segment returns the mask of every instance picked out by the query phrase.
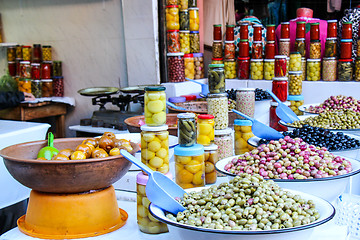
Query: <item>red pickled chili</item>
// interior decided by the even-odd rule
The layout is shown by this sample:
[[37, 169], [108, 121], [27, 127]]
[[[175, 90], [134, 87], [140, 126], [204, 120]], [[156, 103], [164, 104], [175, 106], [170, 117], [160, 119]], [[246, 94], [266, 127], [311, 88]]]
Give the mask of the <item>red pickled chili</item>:
[[312, 23], [311, 25], [310, 32], [310, 39], [311, 41], [315, 40], [319, 40], [320, 36], [319, 24], [317, 21], [316, 23]]
[[337, 20], [328, 20], [327, 23], [328, 24], [327, 31], [327, 38], [332, 38], [337, 37]]
[[251, 58], [254, 59], [262, 59], [262, 49], [263, 51], [262, 42], [260, 41], [254, 41], [252, 45], [252, 51]]
[[345, 22], [344, 24], [343, 22], [342, 29], [342, 39], [352, 39], [352, 22]]
[[238, 67], [237, 70], [237, 78], [240, 79], [249, 79], [250, 69], [250, 57], [238, 57], [237, 62]]
[[265, 45], [265, 59], [274, 59], [275, 55], [275, 42], [273, 41], [268, 41]]
[[282, 22], [281, 25], [281, 38], [284, 39], [289, 39], [290, 37], [290, 23], [288, 22]]
[[40, 74], [40, 64], [38, 63], [32, 63], [31, 66], [31, 78], [35, 80], [39, 80], [41, 75]]
[[261, 41], [262, 39], [262, 25], [254, 25], [253, 28], [253, 40], [256, 41]]
[[274, 65], [275, 71], [275, 77], [284, 77], [286, 76], [287, 62], [286, 56], [282, 55], [278, 55], [276, 56], [275, 57], [275, 67]]
[[249, 44], [248, 39], [241, 39], [239, 43], [238, 42], [239, 53], [239, 57], [248, 57], [249, 55]]
[[275, 41], [275, 25], [271, 24], [272, 25], [267, 25], [266, 40], [267, 41]]
[[240, 40], [247, 39], [248, 39], [248, 23], [242, 23], [240, 26]]
[[213, 40], [222, 40], [222, 27], [221, 29], [222, 25], [220, 24], [217, 24], [213, 25]]
[[287, 100], [288, 94], [288, 81], [286, 77], [274, 77], [272, 83], [272, 92], [278, 97], [280, 101], [284, 102]]
[[305, 22], [303, 21], [299, 21], [298, 23], [297, 21], [296, 32], [296, 38], [305, 38]]

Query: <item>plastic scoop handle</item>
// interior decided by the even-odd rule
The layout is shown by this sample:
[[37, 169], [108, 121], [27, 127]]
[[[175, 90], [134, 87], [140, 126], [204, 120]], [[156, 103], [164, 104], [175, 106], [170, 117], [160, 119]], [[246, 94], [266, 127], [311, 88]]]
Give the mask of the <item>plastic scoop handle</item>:
[[184, 78], [188, 81], [190, 81], [200, 85], [206, 85], [208, 84], [201, 83], [191, 79], [188, 78]]
[[187, 110], [185, 108], [177, 106], [174, 104], [168, 101], [166, 101], [166, 104], [171, 107], [178, 110]]
[[283, 103], [279, 100], [281, 99], [278, 99], [276, 95], [271, 91], [267, 89], [266, 90], [276, 102], [281, 103]]
[[125, 157], [126, 159], [130, 161], [138, 167], [140, 168], [148, 174], [149, 176], [152, 175], [153, 171], [149, 167], [144, 164], [139, 160], [130, 154], [130, 153], [123, 149], [120, 150], [121, 155]]
[[251, 121], [254, 121], [254, 119], [238, 111], [234, 109], [232, 109], [232, 111], [241, 116]]

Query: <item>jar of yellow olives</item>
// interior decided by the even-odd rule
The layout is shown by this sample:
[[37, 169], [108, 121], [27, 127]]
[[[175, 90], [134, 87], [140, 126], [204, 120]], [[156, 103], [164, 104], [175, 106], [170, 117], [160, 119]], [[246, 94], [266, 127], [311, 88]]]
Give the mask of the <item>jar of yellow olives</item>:
[[179, 10], [178, 5], [169, 5], [167, 6], [166, 7], [166, 24], [167, 30], [178, 30], [180, 29], [179, 16]]
[[236, 63], [235, 59], [228, 59], [224, 61], [225, 78], [226, 79], [235, 79], [236, 77]]
[[184, 57], [185, 76], [185, 77], [190, 79], [194, 79], [195, 72], [194, 63], [194, 59], [193, 54], [185, 54]]
[[190, 31], [184, 30], [180, 30], [180, 52], [184, 52], [182, 53], [186, 54], [190, 53]]
[[263, 73], [264, 75], [263, 66], [263, 59], [251, 59], [250, 62], [250, 79], [255, 80], [259, 80], [263, 79]]
[[203, 145], [203, 146], [207, 146], [213, 143], [214, 139], [214, 127], [215, 125], [214, 116], [209, 114], [200, 114], [202, 115], [198, 115], [197, 126], [197, 143]]
[[[150, 202], [146, 194], [146, 185], [150, 176], [145, 175], [143, 172], [138, 173], [136, 178], [137, 194], [137, 223], [140, 230], [145, 233], [156, 234], [168, 232], [168, 228], [166, 224], [159, 221], [152, 216], [148, 209]], [[167, 173], [166, 176], [171, 179], [172, 177], [171, 173]]]
[[145, 123], [150, 126], [158, 126], [162, 125], [166, 123], [166, 100], [165, 87], [161, 86], [159, 87], [146, 87], [145, 89], [144, 104], [144, 109]]
[[214, 144], [204, 147], [204, 151], [205, 171], [205, 180], [206, 184], [212, 184], [216, 182], [217, 178], [217, 174], [216, 172], [215, 165], [217, 162], [219, 158], [218, 157], [218, 146]]
[[252, 132], [252, 122], [248, 120], [239, 119], [235, 119], [234, 124], [234, 131], [235, 129], [234, 138], [235, 138], [234, 145], [235, 155], [243, 154], [243, 153], [251, 151], [253, 148], [252, 146], [248, 144], [247, 140], [255, 135]]
[[158, 171], [164, 174], [169, 173], [169, 132], [167, 131], [168, 127], [167, 125], [158, 126], [156, 127], [152, 127], [144, 124], [141, 128], [141, 161], [151, 169], [155, 171]]
[[301, 62], [302, 79], [304, 82], [306, 78], [306, 73], [307, 67], [306, 69], [307, 62], [305, 57], [302, 57]]
[[189, 12], [189, 16], [190, 22], [189, 27], [190, 31], [199, 31], [199, 20], [200, 22], [199, 15], [199, 8], [195, 8], [197, 7], [193, 8], [189, 8], [188, 10]]
[[264, 79], [267, 80], [272, 80], [275, 74], [274, 65], [275, 67], [275, 59], [264, 59]]
[[184, 189], [196, 187], [201, 187], [205, 185], [205, 175], [204, 152], [204, 148], [201, 144], [196, 144], [190, 147], [182, 147], [178, 145], [174, 148], [175, 168], [175, 177], [176, 183]]
[[298, 95], [302, 94], [302, 72], [300, 71], [289, 71], [289, 88], [288, 86], [289, 95]]
[[290, 107], [296, 115], [303, 115], [303, 112], [299, 110], [299, 107], [303, 105], [304, 103], [304, 96], [302, 95], [289, 95], [287, 99], [289, 102], [290, 100]]
[[212, 58], [211, 64], [224, 64], [224, 62], [223, 58]]
[[298, 52], [292, 52], [290, 55], [289, 71], [301, 71], [301, 54]]
[[321, 78], [321, 59], [307, 59], [307, 80], [310, 81], [319, 81]]

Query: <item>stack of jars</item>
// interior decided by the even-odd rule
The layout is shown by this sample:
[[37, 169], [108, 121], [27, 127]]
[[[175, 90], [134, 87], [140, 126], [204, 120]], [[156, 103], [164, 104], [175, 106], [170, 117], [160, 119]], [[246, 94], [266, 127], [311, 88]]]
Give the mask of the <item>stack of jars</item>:
[[264, 69], [264, 79], [267, 80], [272, 80], [275, 75], [275, 25], [267, 25], [266, 39], [265, 50]]
[[306, 62], [307, 68], [306, 79], [309, 81], [319, 81], [321, 78], [321, 48], [320, 33], [319, 24], [320, 23], [316, 22], [315, 23], [311, 23], [310, 32], [310, 42], [309, 55], [309, 59], [307, 59], [307, 64]]
[[305, 28], [306, 23], [303, 21], [299, 21], [298, 23], [297, 21], [296, 32], [296, 38], [294, 48], [295, 52], [299, 52], [301, 56], [301, 79], [303, 82], [306, 78], [306, 52], [307, 48], [305, 39], [306, 31], [306, 26]]
[[288, 76], [288, 72], [290, 51], [290, 23], [288, 22], [282, 22], [281, 25], [281, 30], [280, 39], [278, 47], [278, 54], [286, 56], [287, 63], [287, 67], [285, 76]]
[[337, 75], [337, 57], [338, 53], [337, 46], [337, 20], [328, 20], [327, 23], [328, 23], [327, 32], [327, 36], [325, 44], [325, 48], [324, 57], [322, 63], [322, 79], [325, 81], [336, 81]]
[[262, 34], [262, 26], [260, 25], [254, 25], [253, 28], [253, 40], [251, 52], [250, 69], [250, 79], [256, 80], [260, 80], [264, 78], [264, 64], [263, 55]]
[[248, 31], [248, 23], [244, 22], [240, 24], [240, 40], [238, 44], [238, 50], [239, 48], [238, 54], [237, 65], [237, 78], [240, 79], [249, 79], [250, 73], [250, 57], [249, 52], [250, 52]]
[[235, 52], [236, 48], [234, 40], [234, 25], [226, 25], [226, 30], [224, 52], [224, 58], [225, 74], [225, 78], [228, 79], [235, 79], [237, 74], [236, 65]]
[[346, 22], [342, 24], [342, 33], [340, 47], [340, 56], [338, 64], [338, 80], [341, 81], [352, 81], [353, 79], [353, 69], [352, 48], [352, 22]]
[[290, 101], [290, 108], [298, 115], [302, 115], [302, 112], [298, 110], [299, 106], [303, 105], [304, 100], [304, 96], [302, 94], [302, 83], [303, 79], [302, 64], [302, 54], [299, 52], [292, 52], [290, 55], [289, 67], [288, 82], [288, 95], [289, 93], [287, 100]]

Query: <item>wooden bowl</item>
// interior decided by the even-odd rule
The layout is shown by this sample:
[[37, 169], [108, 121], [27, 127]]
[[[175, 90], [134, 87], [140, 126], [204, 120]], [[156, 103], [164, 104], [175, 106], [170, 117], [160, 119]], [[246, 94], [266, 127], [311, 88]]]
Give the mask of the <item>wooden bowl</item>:
[[[125, 119], [124, 123], [125, 122], [130, 133], [140, 133], [141, 131], [139, 122], [141, 121], [145, 122], [143, 114], [138, 116], [136, 116]], [[170, 135], [171, 135], [177, 136], [177, 113], [166, 114], [166, 123], [168, 126], [168, 130]]]
[[[125, 175], [131, 166], [131, 162], [120, 155], [116, 156], [111, 156], [104, 158], [97, 158], [81, 160], [70, 160], [66, 161], [52, 160], [36, 160], [37, 154], [39, 150], [47, 145], [47, 140], [42, 140], [18, 144], [7, 147], [1, 150], [0, 153], [4, 160], [5, 165], [11, 175], [18, 181], [25, 186], [41, 192], [58, 193], [77, 193], [100, 189], [108, 187]], [[54, 147], [59, 150], [69, 148], [74, 149], [87, 138], [60, 138], [54, 140]], [[134, 155], [140, 148], [137, 144], [131, 143], [133, 150], [130, 154]]]

